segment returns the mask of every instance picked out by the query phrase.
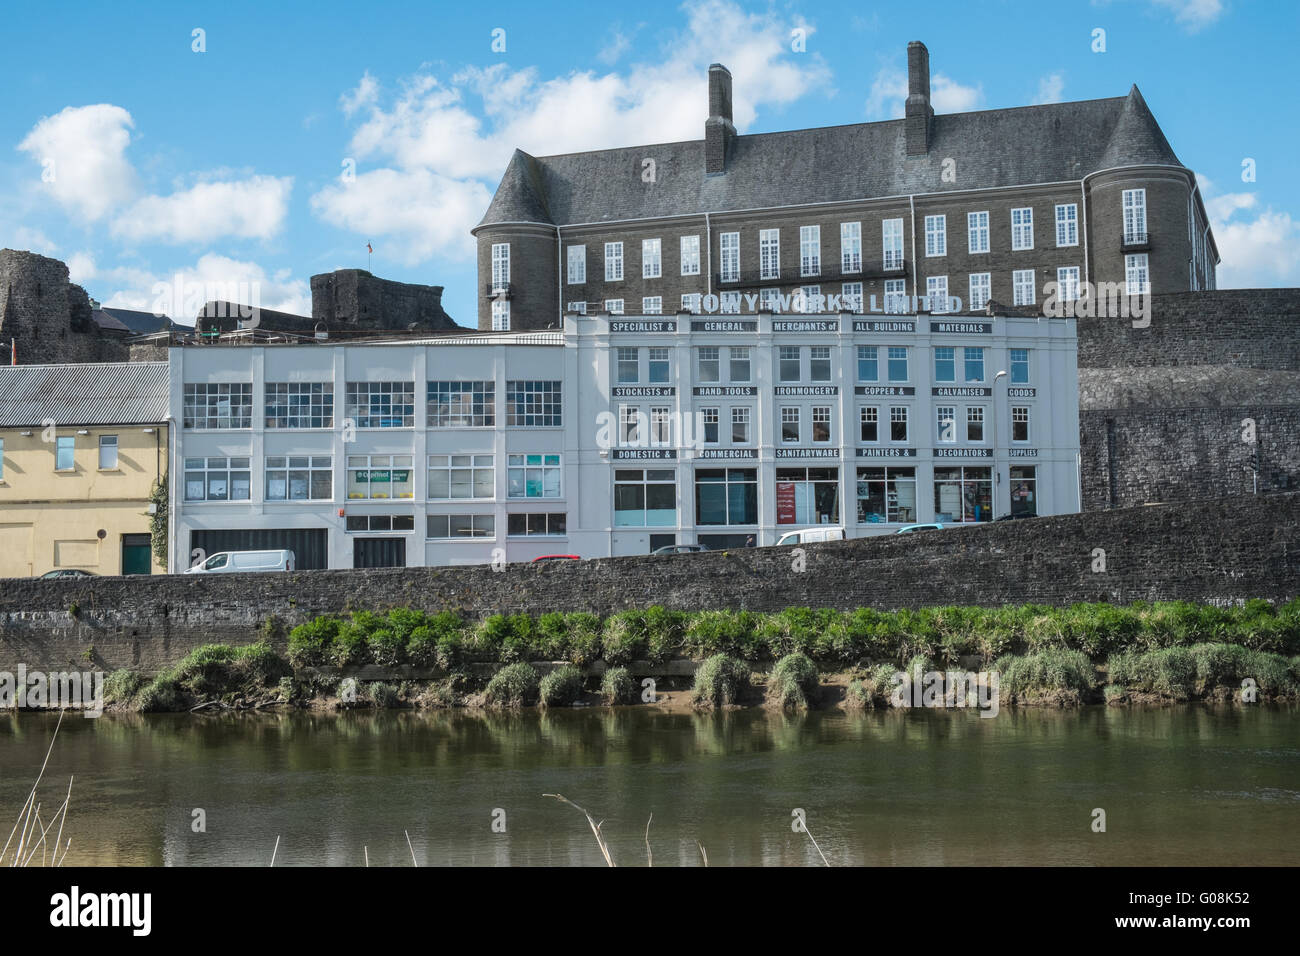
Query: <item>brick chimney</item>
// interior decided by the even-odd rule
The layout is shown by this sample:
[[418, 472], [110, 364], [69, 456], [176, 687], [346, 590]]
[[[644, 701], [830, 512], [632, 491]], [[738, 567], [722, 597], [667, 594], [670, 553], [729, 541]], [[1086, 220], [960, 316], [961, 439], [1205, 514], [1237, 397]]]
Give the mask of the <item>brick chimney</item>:
[[909, 156], [926, 155], [929, 150], [933, 112], [930, 102], [930, 70], [928, 49], [921, 41], [913, 41], [908, 44], [908, 70], [909, 94], [906, 101], [905, 120], [906, 151]]
[[706, 121], [705, 138], [705, 170], [707, 174], [717, 174], [725, 172], [727, 155], [730, 145], [736, 134], [732, 117], [732, 76], [725, 66], [715, 62], [709, 69], [709, 115]]

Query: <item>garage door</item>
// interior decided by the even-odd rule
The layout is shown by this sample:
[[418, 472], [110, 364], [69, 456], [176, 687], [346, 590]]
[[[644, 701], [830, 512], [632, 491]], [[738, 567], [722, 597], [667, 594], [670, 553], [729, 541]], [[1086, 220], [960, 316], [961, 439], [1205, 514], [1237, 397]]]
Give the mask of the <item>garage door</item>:
[[300, 570], [328, 568], [328, 529], [259, 529], [255, 530], [222, 530], [192, 531], [190, 537], [191, 563], [194, 549], [202, 549], [205, 555], [226, 551], [272, 550], [288, 549], [295, 553], [296, 568]]

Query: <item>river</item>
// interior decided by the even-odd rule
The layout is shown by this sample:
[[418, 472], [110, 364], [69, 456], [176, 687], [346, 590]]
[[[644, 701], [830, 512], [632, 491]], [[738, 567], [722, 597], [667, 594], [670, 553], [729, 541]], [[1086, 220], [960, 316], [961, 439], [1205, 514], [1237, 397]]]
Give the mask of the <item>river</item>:
[[[447, 711], [235, 716], [107, 715], [99, 719], [65, 716], [39, 795], [46, 820], [76, 774], [64, 838], [72, 837], [68, 865], [268, 865], [351, 865], [431, 865], [604, 865], [583, 814], [542, 794], [560, 792], [603, 821], [603, 831], [618, 865], [646, 865], [646, 818], [655, 865], [700, 865], [702, 843], [711, 865], [821, 865], [818, 846], [832, 865], [991, 864], [1101, 865], [1300, 864], [1300, 710], [1293, 708], [1091, 708], [1072, 711], [1007, 709], [990, 720], [973, 711], [831, 712], [786, 716], [750, 710], [714, 715], [671, 713], [640, 707], [488, 715]], [[56, 714], [0, 715], [0, 817], [7, 831], [43, 761]], [[1094, 809], [1105, 810], [1105, 832], [1094, 832]], [[796, 832], [794, 810], [803, 810], [808, 832]]]

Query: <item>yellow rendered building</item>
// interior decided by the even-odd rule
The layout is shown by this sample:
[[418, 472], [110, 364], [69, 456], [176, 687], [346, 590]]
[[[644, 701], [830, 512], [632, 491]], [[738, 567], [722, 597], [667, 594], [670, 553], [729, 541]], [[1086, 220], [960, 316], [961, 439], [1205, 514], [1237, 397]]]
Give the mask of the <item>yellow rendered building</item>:
[[101, 575], [162, 573], [167, 569], [154, 560], [151, 544], [151, 489], [165, 475], [168, 449], [168, 366], [165, 362], [0, 367], [0, 577], [30, 577], [56, 570], [79, 570]]

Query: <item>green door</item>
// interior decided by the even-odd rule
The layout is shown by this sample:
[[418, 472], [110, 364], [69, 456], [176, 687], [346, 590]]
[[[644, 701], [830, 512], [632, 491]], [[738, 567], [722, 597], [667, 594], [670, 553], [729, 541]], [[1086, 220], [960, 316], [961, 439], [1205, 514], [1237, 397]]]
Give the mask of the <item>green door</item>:
[[149, 534], [123, 534], [122, 539], [122, 575], [151, 574], [151, 539]]

